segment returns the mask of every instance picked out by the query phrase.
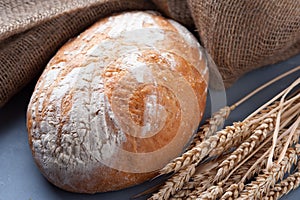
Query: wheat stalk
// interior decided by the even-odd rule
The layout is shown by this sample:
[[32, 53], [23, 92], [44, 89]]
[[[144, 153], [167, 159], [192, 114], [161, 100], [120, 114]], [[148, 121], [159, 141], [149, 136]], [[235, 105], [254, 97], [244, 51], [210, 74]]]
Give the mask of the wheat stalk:
[[[267, 155], [271, 150], [271, 148], [269, 148], [261, 158], [257, 159], [256, 163], [254, 163], [245, 175], [243, 179], [243, 183], [247, 178], [253, 169], [254, 168], [255, 168], [257, 164], [261, 162]], [[292, 127], [290, 127], [282, 133], [278, 139], [279, 142], [277, 143], [280, 143], [276, 145], [279, 150], [282, 146], [282, 143], [281, 145], [280, 140], [284, 141], [286, 138], [287, 134], [291, 132]], [[298, 113], [296, 112], [293, 114], [288, 118], [284, 120], [283, 121], [281, 126], [280, 127], [283, 131], [284, 129], [284, 127], [290, 123], [294, 117], [298, 115]], [[235, 171], [239, 166], [240, 165], [246, 162], [252, 155], [251, 155], [244, 159], [242, 163], [240, 164], [233, 170], [231, 171]], [[291, 143], [295, 142], [293, 143], [298, 142], [299, 138], [300, 137], [294, 137], [294, 140], [289, 142]], [[265, 143], [269, 141], [270, 141], [271, 138], [268, 138], [265, 142]]]
[[[231, 186], [230, 186], [227, 190], [225, 185], [222, 189], [226, 190], [224, 194], [223, 195], [220, 193], [217, 195], [222, 195], [221, 199], [230, 199], [237, 198], [237, 195], [238, 197], [240, 191], [243, 189], [244, 185], [244, 181], [236, 181], [238, 182], [233, 181]], [[216, 189], [212, 189], [216, 187], [217, 186], [211, 186], [209, 189], [202, 194], [201, 195], [205, 194], [205, 196], [207, 196], [216, 197]], [[276, 149], [276, 154], [280, 153], [283, 148], [283, 146], [279, 144], [276, 146], [280, 146]], [[265, 159], [261, 160], [261, 164], [264, 165], [267, 161], [267, 156]], [[237, 173], [234, 174], [236, 179], [240, 179], [240, 176], [236, 177], [236, 175], [240, 175], [239, 174], [238, 170]], [[292, 142], [298, 142], [299, 137], [294, 137], [294, 141]], [[286, 135], [286, 137], [282, 139], [286, 139], [289, 143], [292, 143]], [[220, 183], [225, 182], [229, 183], [231, 182], [226, 179], [222, 180], [222, 182]], [[252, 174], [256, 172], [254, 171], [257, 171], [257, 167], [255, 168], [251, 168], [253, 169]], [[299, 122], [296, 121], [296, 122], [293, 123], [299, 125]], [[214, 195], [210, 193], [213, 191], [215, 192]], [[229, 168], [227, 171], [228, 172], [222, 175], [224, 175], [228, 173], [229, 172]], [[192, 192], [193, 195], [196, 196], [193, 194], [197, 194], [196, 192]], [[271, 138], [268, 138], [270, 139], [265, 142], [269, 142]], [[290, 120], [288, 120], [284, 122], [286, 123]], [[225, 163], [227, 162], [223, 162], [221, 165]], [[258, 168], [258, 172], [260, 169], [262, 168]], [[217, 191], [221, 192], [222, 191], [218, 190]], [[232, 156], [228, 157], [231, 158], [232, 158]], [[233, 153], [234, 154], [236, 151], [233, 152]], [[228, 158], [227, 160], [224, 161], [228, 161]], [[219, 182], [218, 187], [220, 184]], [[263, 159], [265, 157], [264, 155]], [[284, 174], [280, 175], [283, 176], [283, 175]], [[273, 121], [275, 120], [270, 120]]]
[[[255, 171], [253, 167], [263, 165], [266, 163], [267, 156], [270, 151], [279, 152], [277, 146], [281, 145], [283, 150], [296, 140], [298, 140], [292, 130], [284, 127], [294, 120], [295, 116], [299, 114], [299, 103], [294, 110], [291, 109], [299, 99], [299, 94], [288, 100], [285, 99], [292, 87], [289, 87], [276, 96], [247, 117], [244, 121], [236, 122], [220, 131], [215, 132], [228, 116], [231, 110], [235, 108], [239, 103], [230, 107], [226, 107], [214, 116], [203, 126], [195, 137], [189, 149], [182, 156], [175, 159], [161, 170], [161, 174], [166, 174], [175, 172], [165, 183], [156, 194], [149, 199], [167, 199], [171, 197], [175, 199], [193, 199], [198, 197], [200, 199], [213, 199], [219, 197], [229, 199], [233, 197], [237, 197], [241, 192], [240, 198], [244, 198], [246, 192], [250, 194], [250, 197], [257, 197], [257, 192], [255, 189], [255, 184], [265, 184], [271, 186], [275, 184], [269, 180], [264, 182], [263, 180], [269, 177], [278, 178], [282, 178], [283, 174], [280, 170], [287, 170], [289, 163], [286, 159], [287, 155], [291, 150], [287, 151], [283, 158], [281, 154], [281, 162], [276, 163], [271, 166], [272, 171], [263, 170], [264, 173], [260, 174], [256, 177], [256, 182], [252, 182], [244, 187], [244, 183], [246, 179], [253, 175]], [[248, 154], [252, 152], [257, 145], [265, 139], [268, 126], [259, 126], [258, 122], [267, 118], [272, 118], [271, 114], [277, 114], [277, 123], [274, 125], [277, 131], [275, 134], [275, 142], [273, 142], [273, 147], [268, 149], [266, 153], [253, 164], [252, 169], [241, 173], [235, 180], [240, 182], [234, 183], [234, 178], [230, 179], [233, 172], [239, 172], [237, 168], [242, 166], [252, 157], [254, 152], [249, 157], [245, 158]], [[224, 154], [224, 152], [228, 152], [234, 147], [239, 147], [230, 155], [226, 163], [225, 160], [218, 168], [218, 173], [212, 183], [207, 183], [216, 172], [214, 172], [208, 175], [202, 185], [198, 182], [206, 176], [195, 175], [196, 168], [203, 159], [209, 156], [219, 156]], [[266, 190], [258, 190], [258, 196], [262, 195], [271, 188], [266, 186]], [[284, 129], [291, 134], [285, 133], [278, 137], [279, 132]], [[297, 79], [292, 85], [294, 86], [300, 83], [300, 79]], [[232, 185], [224, 184], [226, 180], [231, 181]], [[286, 143], [283, 148], [282, 143], [286, 138]], [[278, 98], [282, 98], [279, 102], [275, 102]], [[285, 125], [278, 126], [284, 121]], [[258, 131], [259, 127], [265, 131]], [[218, 181], [220, 182], [215, 185], [211, 185]], [[280, 165], [285, 162], [285, 167]], [[229, 174], [224, 180], [223, 178], [229, 173]], [[232, 192], [227, 198], [226, 195]], [[275, 157], [270, 154], [269, 157]], [[293, 115], [293, 117], [288, 116]]]
[[[194, 199], [198, 197], [200, 195], [206, 190], [207, 190], [204, 194], [208, 195], [207, 191], [215, 191], [213, 192], [217, 191], [213, 188], [217, 187], [213, 185], [216, 173], [216, 169], [214, 168], [202, 174], [195, 175], [193, 178], [196, 183], [198, 183], [199, 184], [194, 184], [194, 189], [189, 193], [185, 193], [185, 196], [191, 198], [189, 199]], [[249, 166], [244, 166], [248, 164], [248, 163], [243, 164], [244, 170], [241, 166], [238, 170], [232, 177], [234, 177], [235, 181], [225, 179], [225, 180], [217, 185], [218, 186], [223, 185], [223, 190], [225, 190], [230, 186], [227, 186], [228, 183], [233, 184], [238, 180], [240, 180], [245, 173], [249, 168]], [[254, 154], [254, 157], [260, 156], [264, 151], [266, 147], [262, 146], [265, 148], [260, 149], [260, 153], [256, 154]], [[253, 163], [257, 160], [253, 159], [252, 163]], [[229, 155], [224, 160], [228, 159]], [[193, 188], [189, 188], [190, 191]], [[259, 168], [254, 168], [257, 169]], [[199, 178], [196, 177], [201, 177]], [[219, 196], [221, 195], [220, 193]]]
[[[174, 160], [181, 164], [181, 170], [166, 181], [163, 187], [157, 193], [153, 195], [150, 199], [158, 199], [161, 197], [168, 197], [176, 193], [176, 190], [180, 190], [185, 182], [189, 181], [189, 178], [194, 175], [195, 169], [198, 164], [202, 159], [208, 155], [210, 151], [214, 149], [218, 145], [219, 145], [225, 141], [227, 141], [223, 139], [229, 137], [234, 138], [235, 131], [239, 131], [244, 130], [240, 126], [245, 124], [243, 123], [236, 123], [232, 126], [228, 126], [223, 130], [220, 131], [215, 135], [210, 136], [209, 138], [185, 153], [180, 157]], [[190, 162], [183, 162], [187, 160]], [[236, 133], [239, 134], [241, 133]]]
[[[229, 140], [234, 141], [234, 136], [236, 135], [240, 136], [246, 128], [242, 128], [244, 124], [242, 123], [236, 123], [232, 126], [228, 126], [224, 129], [218, 132], [217, 135], [213, 135], [203, 142], [199, 144], [197, 149], [196, 147], [191, 150], [192, 152], [186, 152], [183, 156], [189, 156], [190, 160], [197, 161], [190, 165], [188, 165], [187, 169], [182, 169], [165, 182], [165, 185], [160, 189], [158, 193], [153, 196], [152, 199], [159, 199], [159, 197], [168, 197], [174, 194], [183, 187], [184, 183], [189, 181], [190, 177], [194, 175], [195, 169], [198, 164], [204, 157], [208, 155], [211, 150], [217, 146], [225, 143]], [[190, 155], [186, 154], [190, 153]], [[247, 127], [249, 126], [244, 126]]]
[[299, 136], [299, 134], [294, 134], [297, 133], [297, 130], [300, 124], [300, 116], [299, 116], [296, 121], [292, 124], [288, 130], [290, 129], [290, 133], [286, 142], [283, 148], [283, 150], [280, 155], [278, 159], [278, 163], [279, 162], [283, 159], [284, 153], [287, 149], [291, 142], [295, 141], [293, 140], [298, 140], [299, 137], [296, 137], [296, 138], [293, 136], [297, 135]]
[[[263, 85], [237, 102], [231, 106], [230, 107], [226, 106], [227, 107], [222, 108], [217, 112], [202, 126], [190, 146], [188, 152], [202, 143], [204, 139], [209, 137], [216, 133], [217, 129], [223, 124], [226, 118], [227, 118], [231, 111], [255, 94], [271, 84], [276, 81], [290, 74], [294, 71], [298, 70], [300, 66], [295, 69], [289, 71], [279, 76]], [[162, 169], [160, 170], [160, 174], [167, 174], [172, 172], [176, 172], [188, 165], [194, 161], [191, 157], [192, 156], [183, 156], [173, 160]], [[225, 147], [221, 146], [212, 152], [211, 156], [215, 155], [219, 155], [223, 150], [224, 149], [228, 149], [230, 145], [229, 144]], [[244, 120], [244, 124], [246, 121], [248, 120]], [[235, 143], [238, 143], [238, 139], [237, 142]], [[261, 110], [264, 108], [260, 109]]]
[[[229, 137], [227, 141], [225, 141], [226, 145], [224, 146], [219, 146], [214, 149], [209, 155], [212, 156], [216, 156], [221, 154], [221, 153], [226, 151], [231, 148], [236, 147], [241, 144], [241, 141], [243, 141], [250, 136], [253, 130], [259, 126], [260, 122], [267, 118], [268, 118], [275, 114], [278, 114], [278, 106], [280, 102], [275, 100], [274, 104], [269, 104], [268, 106], [262, 105], [263, 109], [257, 109], [260, 111], [255, 113], [257, 114], [255, 115], [251, 114], [251, 117], [247, 117], [242, 123], [246, 123], [247, 125], [247, 132], [246, 130], [240, 135], [236, 135], [236, 138], [233, 140]], [[284, 109], [281, 110], [285, 111], [289, 106], [294, 105], [293, 103], [298, 100], [299, 101], [300, 94], [285, 102], [283, 103]], [[282, 115], [287, 117], [289, 113], [287, 111], [286, 115]]]
[[[245, 181], [250, 178], [255, 174], [259, 172], [265, 166], [266, 166], [267, 161], [267, 157], [265, 156], [268, 154], [271, 145], [270, 142], [271, 137], [270, 137], [260, 146], [262, 147], [258, 147], [259, 151], [257, 153], [253, 154], [253, 157], [242, 165], [242, 166], [237, 168], [237, 170], [232, 178], [235, 180], [231, 180], [229, 177], [224, 187], [225, 192], [221, 198], [222, 199], [229, 199], [236, 198], [239, 194], [239, 192], [243, 190]], [[277, 143], [274, 155], [276, 159], [282, 151], [283, 149], [283, 145], [288, 139], [289, 138], [285, 135], [288, 131], [281, 130], [281, 136], [279, 142]], [[299, 139], [299, 134], [300, 134], [299, 130], [293, 135], [295, 135], [289, 146], [291, 146], [294, 144], [298, 143]], [[232, 185], [228, 187], [227, 183]], [[243, 178], [240, 178], [241, 175], [243, 175]], [[245, 167], [243, 166], [246, 165]]]
[[[278, 135], [280, 128], [281, 113], [283, 112], [283, 104], [286, 97], [289, 92], [295, 87], [294, 85], [298, 83], [296, 81], [296, 83], [294, 82], [293, 84], [286, 89], [281, 98], [280, 101], [279, 105], [279, 109], [276, 120], [275, 129], [273, 135], [273, 141], [270, 153], [270, 154], [269, 158], [268, 156], [267, 169], [270, 169], [272, 165], [272, 160], [273, 156], [277, 141], [278, 137]], [[299, 78], [298, 80], [300, 80]]]
[[[257, 113], [261, 112], [261, 110], [265, 109], [265, 108], [284, 95], [287, 91], [288, 90], [290, 89], [290, 85], [289, 87], [282, 91], [274, 97], [259, 108], [257, 109], [248, 116], [245, 120], [250, 119], [254, 116], [258, 114]], [[300, 80], [300, 78], [299, 78], [292, 83], [293, 87], [298, 84], [299, 84]], [[299, 68], [300, 68], [300, 66], [296, 67]]]
[[[218, 199], [216, 198], [225, 199], [231, 199], [236, 198], [239, 194], [239, 192], [243, 189], [244, 185], [244, 183], [240, 181], [245, 173], [247, 172], [248, 168], [245, 169], [245, 165], [246, 164], [252, 164], [256, 162], [256, 159], [253, 159], [252, 163], [250, 162], [246, 163], [235, 172], [236, 173], [232, 174], [234, 171], [231, 172], [230, 175], [221, 181], [216, 185], [214, 185], [210, 186], [207, 190], [202, 193], [200, 193], [196, 191], [191, 192], [192, 197], [196, 197], [200, 199]], [[230, 180], [229, 178], [233, 175], [234, 180]], [[258, 171], [262, 170], [260, 169], [262, 168], [254, 168]], [[261, 152], [263, 148], [259, 148]], [[232, 184], [228, 186], [227, 184]], [[255, 153], [253, 156], [256, 155]], [[248, 166], [246, 166], [246, 167], [250, 167]], [[219, 188], [221, 187], [222, 189]]]
[[251, 136], [252, 132], [253, 131], [257, 128], [264, 119], [269, 118], [276, 113], [275, 111], [279, 104], [279, 102], [275, 101], [274, 104], [269, 104], [271, 105], [266, 106], [254, 115], [250, 118], [249, 117], [243, 121], [241, 122], [235, 122], [232, 124], [239, 123], [243, 123], [246, 125], [247, 129], [245, 128], [243, 133], [242, 131], [240, 135], [236, 134], [234, 139], [232, 140], [233, 139], [229, 137], [228, 136], [227, 141], [223, 142], [227, 145], [223, 146], [219, 146], [210, 152], [209, 156], [217, 156], [227, 151], [228, 149], [239, 146], [246, 139], [250, 136]]
[[[259, 87], [244, 97], [234, 104], [233, 105], [232, 107], [236, 107], [243, 103], [253, 96], [254, 95], [261, 91], [275, 82], [295, 72], [299, 70], [300, 70], [300, 66], [298, 66], [294, 68], [276, 77]], [[270, 104], [266, 104], [267, 107]], [[254, 115], [256, 114], [254, 113], [253, 113]]]
[[[231, 184], [229, 183], [237, 183], [242, 180], [242, 179], [246, 173], [251, 167], [253, 165], [254, 165], [258, 158], [262, 157], [264, 154], [269, 148], [271, 144], [267, 139], [260, 147], [257, 147], [257, 151], [254, 153], [252, 155], [248, 160], [239, 167], [237, 169], [228, 179], [226, 182], [225, 187], [228, 188]], [[254, 176], [254, 174], [256, 174], [260, 172], [264, 166], [265, 166], [266, 162], [265, 160], [262, 160], [262, 162], [258, 163], [256, 167], [253, 169], [249, 175], [245, 180], [247, 180]]]
[[[272, 137], [269, 137], [259, 148], [258, 146], [259, 152], [254, 152], [251, 156], [250, 154], [251, 159], [247, 160], [242, 166], [238, 167], [236, 171], [232, 175], [232, 177], [228, 178], [227, 182], [225, 186], [225, 192], [221, 198], [219, 198], [223, 200], [228, 199], [236, 199], [244, 188], [244, 184], [247, 180], [251, 179], [254, 175], [260, 172], [266, 166], [267, 162], [267, 155], [270, 149], [271, 145], [270, 141]], [[286, 138], [287, 137], [285, 137], [277, 145], [277, 147], [275, 153], [275, 157], [278, 157], [279, 154], [282, 150], [283, 145], [282, 145]]]

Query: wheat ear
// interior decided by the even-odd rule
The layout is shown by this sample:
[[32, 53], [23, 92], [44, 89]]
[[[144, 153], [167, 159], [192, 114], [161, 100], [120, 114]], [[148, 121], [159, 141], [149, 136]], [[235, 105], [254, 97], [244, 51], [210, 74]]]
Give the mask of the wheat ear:
[[194, 174], [196, 169], [195, 164], [191, 164], [193, 165], [190, 165], [186, 168], [181, 170], [166, 181], [164, 185], [160, 188], [158, 192], [152, 195], [149, 199], [150, 200], [160, 200], [167, 199], [172, 195], [173, 195], [179, 190], [183, 187], [184, 183], [188, 182], [192, 175], [193, 176]]
[[190, 144], [189, 149], [191, 149], [204, 140], [216, 133], [218, 129], [224, 125], [225, 121], [228, 117], [230, 113], [233, 108], [229, 107], [230, 106], [225, 106], [218, 111], [213, 114], [212, 117], [207, 120], [206, 121], [199, 129], [199, 130], [195, 136], [193, 142]]
[[[220, 198], [221, 200], [225, 200], [234, 199], [238, 197], [241, 190], [243, 190], [243, 183], [240, 182], [246, 173], [249, 169], [257, 160], [259, 158], [264, 154], [266, 150], [268, 150], [271, 144], [270, 142], [260, 148], [258, 152], [254, 154], [252, 158], [250, 159], [240, 167], [229, 177], [224, 186], [224, 194]], [[266, 164], [266, 159], [265, 159], [254, 168], [249, 177], [249, 178], [256, 174], [260, 172]]]
[[[267, 156], [270, 150], [272, 137], [271, 136], [267, 139], [257, 149], [257, 150], [250, 155], [243, 161], [242, 165], [237, 167], [231, 171], [231, 176], [234, 171], [234, 176], [232, 177], [233, 181], [230, 180], [230, 177], [226, 178], [226, 183], [235, 182], [235, 183], [226, 188], [225, 184], [225, 192], [220, 199], [228, 199], [237, 198], [239, 194], [244, 188], [244, 184], [246, 180], [251, 178], [255, 174], [261, 171], [263, 167], [267, 165]], [[279, 141], [276, 146], [275, 153], [274, 155], [276, 159], [283, 150], [283, 145], [288, 139], [287, 134], [290, 130], [281, 130], [282, 133], [280, 134]], [[290, 146], [299, 142], [299, 132], [295, 132], [295, 137], [290, 142]], [[283, 124], [285, 125], [290, 120], [288, 120]], [[241, 179], [239, 175], [244, 175]], [[246, 167], [242, 166], [246, 165]]]
[[270, 190], [266, 196], [262, 198], [264, 199], [262, 200], [276, 200], [282, 197], [282, 196], [299, 187], [300, 183], [300, 172], [297, 172], [290, 175], [285, 179], [281, 181], [281, 182], [277, 184], [272, 188]]
[[[232, 199], [233, 194], [236, 198], [237, 197], [239, 193], [243, 188], [244, 186], [242, 182], [240, 182], [240, 181], [245, 173], [246, 173], [248, 169], [244, 170], [241, 170], [244, 165], [249, 163], [244, 163], [241, 167], [237, 168], [237, 171], [231, 171], [231, 172], [228, 170], [224, 175], [224, 176], [228, 174], [230, 172], [228, 176], [217, 184], [215, 185], [210, 186], [207, 190], [202, 193], [194, 192], [192, 192], [193, 197], [195, 197], [198, 195], [200, 195], [196, 198], [205, 199], [211, 199], [211, 200], [219, 198], [224, 199]], [[233, 181], [233, 184], [229, 186], [229, 189], [228, 186], [226, 191], [226, 185], [230, 181], [229, 177], [233, 176], [238, 179], [237, 184], [236, 181]], [[261, 145], [256, 151], [260, 151], [265, 147]], [[257, 162], [253, 159], [253, 163]], [[250, 155], [253, 156], [257, 154], [255, 154]], [[271, 143], [268, 141], [264, 142], [264, 143], [268, 142]], [[222, 190], [219, 188], [222, 187]]]
[[[295, 172], [291, 174], [286, 178], [280, 182], [278, 183], [272, 188], [270, 190], [263, 198], [263, 200], [276, 200], [280, 198], [284, 195], [289, 193], [290, 191], [295, 189], [299, 187], [300, 183], [300, 162], [298, 159], [297, 168], [297, 172]], [[297, 145], [298, 147], [299, 149], [299, 145]]]
[[[213, 186], [216, 173], [216, 169], [214, 168], [202, 174], [198, 174], [193, 177], [194, 181], [199, 183], [198, 184], [194, 184], [194, 189], [189, 193], [185, 196], [189, 198], [187, 199], [194, 199], [200, 197], [198, 196], [207, 195], [213, 197], [217, 194], [216, 191], [222, 192], [217, 188], [222, 185], [224, 185], [222, 190], [226, 190], [228, 188], [227, 183], [231, 180], [227, 180], [232, 176], [230, 174], [226, 179], [216, 185], [219, 186], [217, 187], [214, 184]], [[261, 149], [260, 146], [257, 151], [262, 152], [259, 154], [254, 154], [254, 157], [260, 156], [265, 150], [266, 146], [263, 145]], [[249, 166], [246, 166], [240, 176], [238, 180], [240, 180], [245, 173], [249, 168]], [[234, 174], [234, 177], [237, 178], [236, 176], [242, 168], [238, 168], [238, 172]], [[228, 159], [229, 156], [230, 158], [230, 154], [224, 158], [224, 160]], [[219, 193], [218, 197], [222, 195], [223, 194]], [[254, 158], [253, 163], [255, 163], [256, 159], [255, 160]], [[208, 193], [212, 192], [215, 194], [210, 194]], [[248, 164], [249, 163], [245, 163], [243, 166]], [[257, 167], [254, 169], [258, 169]], [[193, 188], [188, 188], [191, 189]]]
[[[242, 140], [245, 135], [244, 133], [247, 132], [249, 127], [246, 120], [246, 122], [237, 122], [230, 126], [225, 127], [225, 129], [217, 132], [217, 134], [210, 137], [189, 151], [185, 153], [180, 157], [175, 160], [182, 164], [187, 164], [183, 167], [188, 166], [187, 169], [184, 168], [167, 180], [162, 188], [155, 194], [153, 196], [154, 199], [167, 196], [168, 197], [176, 193], [176, 191], [182, 189], [183, 183], [189, 181], [190, 176], [193, 176], [196, 167], [202, 159], [208, 155], [211, 151], [217, 147], [228, 150], [232, 146], [233, 143], [237, 143], [237, 141]], [[190, 162], [182, 162], [182, 158], [183, 160], [187, 160]]]
[[241, 193], [240, 197], [238, 198], [239, 200], [246, 199], [260, 199], [262, 195], [268, 191], [270, 187], [274, 186], [277, 180], [281, 179], [283, 176], [285, 172], [289, 171], [293, 163], [294, 164], [297, 160], [297, 154], [295, 150], [291, 148], [286, 152], [286, 154], [282, 161], [279, 163], [274, 164], [269, 170], [264, 170], [264, 173], [260, 174], [257, 176], [255, 181], [253, 181], [245, 186], [245, 188]]
[[[195, 147], [204, 147], [204, 150], [195, 149], [194, 147], [190, 150], [195, 152], [189, 152], [196, 155], [186, 155], [187, 160], [183, 159], [184, 160], [177, 159], [178, 163], [177, 163], [179, 167], [174, 170], [174, 168], [168, 173], [176, 171], [178, 172], [173, 177], [177, 177], [177, 181], [174, 179], [177, 184], [170, 184], [172, 188], [174, 186], [173, 190], [180, 190], [184, 182], [188, 181], [195, 172], [196, 167], [208, 154], [213, 155], [212, 152], [218, 152], [214, 150], [219, 149], [219, 153], [223, 153], [223, 150], [227, 150], [233, 146], [231, 145], [226, 146], [227, 139], [231, 137], [229, 136], [234, 134], [230, 133], [222, 133], [222, 131], [217, 132], [217, 137], [212, 137], [215, 135], [209, 136], [206, 141], [196, 143]], [[234, 143], [230, 143], [236, 145], [241, 141], [248, 137], [249, 132], [247, 130], [251, 124], [246, 121], [236, 123], [241, 126], [242, 122], [245, 126], [247, 128], [242, 131], [234, 130], [233, 132], [240, 133], [235, 135]], [[261, 111], [262, 107], [260, 109], [253, 113], [254, 116]], [[213, 142], [211, 144], [205, 144], [208, 140]], [[275, 98], [267, 103], [272, 104]], [[242, 133], [246, 133], [247, 137], [243, 137]], [[186, 161], [184, 165], [181, 161]], [[173, 194], [172, 189], [169, 194]], [[251, 118], [251, 114], [247, 119]], [[159, 198], [164, 195], [162, 193]], [[279, 96], [283, 96], [280, 93]], [[190, 165], [194, 165], [191, 168]], [[266, 107], [267, 105], [263, 105]], [[179, 186], [178, 188], [175, 186]], [[168, 196], [167, 192], [166, 195]], [[206, 137], [201, 137], [204, 138]]]
[[219, 181], [228, 175], [229, 171], [233, 169], [237, 164], [253, 151], [260, 143], [262, 141], [266, 138], [267, 134], [271, 132], [274, 128], [274, 117], [275, 116], [264, 119], [260, 124], [253, 132], [254, 133], [234, 151], [231, 154], [228, 159], [224, 160], [220, 165], [218, 168], [218, 170], [214, 180]]
[[[208, 155], [215, 147], [225, 145], [225, 142], [233, 140], [237, 135], [241, 135], [245, 131], [245, 127], [247, 128], [246, 124], [242, 122], [243, 123], [236, 123], [232, 126], [228, 126], [224, 129], [220, 131], [215, 135], [210, 136], [209, 138], [185, 153], [180, 157], [175, 159], [175, 162], [179, 162], [183, 165], [181, 170], [175, 174], [165, 182], [164, 186], [158, 191], [158, 193], [153, 195], [153, 200], [161, 196], [168, 196], [175, 194], [176, 190], [180, 190], [185, 182], [190, 181], [186, 178], [189, 178], [194, 175], [196, 167], [202, 159]], [[183, 162], [187, 160], [190, 162]]]
[[207, 162], [201, 163], [202, 164], [197, 166], [195, 174], [191, 177], [190, 181], [185, 183], [182, 189], [177, 192], [177, 193], [172, 196], [174, 197], [181, 198], [185, 197], [186, 198], [192, 193], [196, 190], [194, 189], [197, 188], [197, 191], [201, 191], [201, 192], [205, 190], [212, 185], [214, 177], [215, 177], [217, 170], [217, 166], [221, 163], [226, 159], [228, 155], [227, 156], [226, 154], [216, 159], [209, 159]]
[[[207, 145], [201, 142], [205, 141], [203, 139], [212, 136], [217, 131], [218, 127], [222, 125], [229, 114], [230, 112], [230, 107], [224, 107], [214, 114], [213, 117], [208, 120], [200, 129], [200, 130], [189, 148], [189, 150], [181, 156], [177, 158], [176, 158], [159, 171], [161, 175], [166, 174], [168, 174], [172, 172], [177, 172], [195, 161], [199, 160], [198, 155], [200, 153], [199, 148], [200, 146], [200, 148]], [[193, 157], [194, 154], [198, 154], [194, 156]], [[212, 140], [215, 138], [211, 138]]]
[[[230, 112], [238, 106], [250, 98], [254, 95], [268, 86], [282, 78], [287, 76], [295, 71], [299, 70], [300, 66], [297, 67], [283, 74], [264, 84], [241, 99], [229, 107], [227, 106], [223, 108], [222, 108], [217, 112], [202, 126], [188, 149], [190, 150], [195, 147], [205, 139], [215, 134], [218, 128], [219, 127], [224, 124], [225, 119], [229, 116]], [[160, 170], [160, 174], [167, 174], [172, 172], [176, 172], [193, 162], [189, 155], [185, 157], [184, 156], [175, 159], [168, 164], [162, 169]], [[212, 154], [217, 154], [223, 151], [220, 147], [218, 153], [214, 153]]]
[[202, 193], [195, 199], [200, 200], [215, 200], [220, 197], [223, 193], [223, 184], [222, 182], [217, 185], [212, 186], [208, 188], [205, 192]]

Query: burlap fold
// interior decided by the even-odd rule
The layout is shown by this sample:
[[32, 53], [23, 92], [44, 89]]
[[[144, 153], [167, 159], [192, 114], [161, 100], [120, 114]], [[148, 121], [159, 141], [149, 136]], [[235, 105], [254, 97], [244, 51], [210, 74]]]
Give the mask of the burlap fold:
[[194, 28], [194, 24], [190, 10], [188, 6], [188, 2], [185, 0], [152, 0], [155, 5], [157, 6], [158, 10], [168, 17], [169, 17], [179, 22], [188, 28], [192, 29]]
[[[190, 23], [188, 15], [191, 14], [201, 40], [202, 44], [215, 62], [223, 78], [225, 85], [229, 86], [237, 79], [247, 72], [260, 67], [282, 61], [300, 52], [300, 0], [277, 0], [275, 1], [263, 0], [165, 0], [163, 1], [154, 1], [169, 16], [182, 21], [183, 17], [188, 21], [181, 23]], [[174, 12], [169, 12], [173, 10], [178, 10], [182, 8], [181, 17]], [[183, 3], [186, 2], [188, 10], [184, 10]]]
[[46, 64], [60, 46], [64, 44], [67, 40], [81, 32], [100, 18], [113, 13], [128, 10], [136, 10], [153, 9], [153, 5], [149, 1], [139, 0], [56, 0], [52, 1], [46, 0], [6, 0], [0, 2], [0, 17], [1, 21], [0, 32], [0, 107], [4, 105], [11, 97], [42, 71]]

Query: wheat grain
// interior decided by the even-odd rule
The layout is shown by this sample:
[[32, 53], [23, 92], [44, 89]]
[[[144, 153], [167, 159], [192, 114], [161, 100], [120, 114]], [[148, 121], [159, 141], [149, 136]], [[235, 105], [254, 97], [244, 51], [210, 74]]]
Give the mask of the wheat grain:
[[213, 179], [216, 173], [216, 170], [212, 170], [212, 171], [204, 173], [205, 174], [199, 174], [193, 177], [194, 188], [196, 188], [198, 189], [196, 190], [201, 192], [205, 190], [209, 187], [210, 187], [213, 182]]
[[184, 198], [190, 194], [193, 190], [184, 188], [182, 189], [177, 192], [177, 193], [172, 196], [172, 198]]
[[223, 190], [222, 183], [218, 184], [219, 185], [209, 187], [206, 191], [200, 194], [196, 199], [199, 200], [214, 200], [218, 198], [223, 194]]
[[244, 187], [239, 185], [243, 183], [233, 183], [235, 184], [231, 184], [227, 190], [225, 192], [220, 198], [220, 200], [229, 200], [236, 199], [239, 195], [241, 189], [239, 189]]
[[209, 179], [203, 179], [203, 181], [201, 182], [196, 182], [199, 183], [195, 185], [195, 186], [191, 192], [186, 195], [188, 197], [192, 199], [194, 199], [200, 195], [202, 193], [212, 186], [213, 186], [213, 177], [215, 176], [211, 176], [209, 177], [207, 178]]

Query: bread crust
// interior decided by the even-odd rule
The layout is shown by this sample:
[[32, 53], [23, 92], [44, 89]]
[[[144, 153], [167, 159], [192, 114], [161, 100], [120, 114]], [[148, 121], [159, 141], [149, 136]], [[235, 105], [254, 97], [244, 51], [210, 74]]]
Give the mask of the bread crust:
[[68, 191], [84, 193], [90, 193], [112, 191], [132, 186], [143, 182], [155, 176], [158, 170], [175, 157], [181, 153], [199, 124], [205, 108], [208, 78], [208, 72], [205, 58], [196, 39], [183, 27], [174, 21], [166, 19], [152, 12], [127, 12], [102, 19], [77, 37], [71, 40], [60, 49], [46, 67], [37, 84], [28, 107], [27, 116], [27, 125], [29, 137], [29, 142], [35, 162], [45, 177], [56, 186]]

